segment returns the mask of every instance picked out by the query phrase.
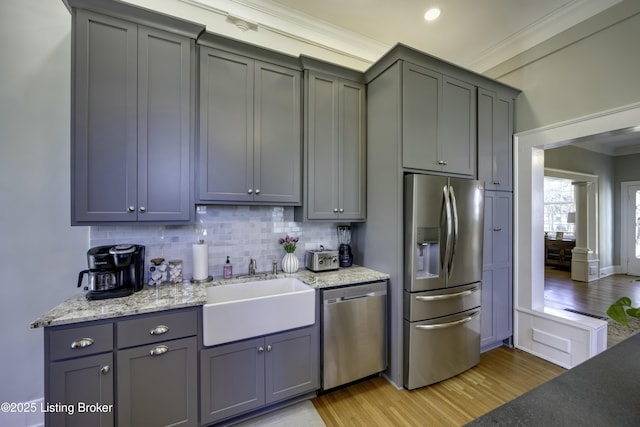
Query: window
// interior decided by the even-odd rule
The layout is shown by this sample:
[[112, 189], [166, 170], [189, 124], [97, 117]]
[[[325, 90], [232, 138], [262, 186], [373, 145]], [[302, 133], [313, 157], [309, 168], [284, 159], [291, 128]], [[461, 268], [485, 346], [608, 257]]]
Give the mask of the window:
[[556, 232], [563, 232], [565, 238], [574, 236], [575, 214], [572, 215], [572, 222], [569, 222], [570, 218], [569, 213], [575, 213], [574, 194], [574, 187], [572, 184], [572, 180], [547, 176], [544, 177], [544, 231], [549, 234], [550, 238], [554, 238]]

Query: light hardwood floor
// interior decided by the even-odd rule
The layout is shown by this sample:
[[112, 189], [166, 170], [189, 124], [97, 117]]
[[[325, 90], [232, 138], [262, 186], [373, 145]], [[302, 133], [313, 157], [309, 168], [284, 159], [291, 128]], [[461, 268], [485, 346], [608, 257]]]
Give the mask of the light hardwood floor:
[[480, 362], [477, 366], [453, 378], [433, 385], [410, 391], [398, 390], [382, 377], [375, 378], [324, 394], [313, 400], [314, 405], [327, 427], [340, 426], [461, 426], [564, 372], [563, 368], [530, 355], [522, 351], [501, 347], [482, 354]]
[[[314, 405], [327, 426], [461, 426], [564, 372], [563, 368], [519, 350], [501, 347], [482, 354], [479, 365], [451, 379], [426, 387], [411, 391], [397, 389], [381, 377], [375, 378], [324, 394], [313, 400]], [[607, 307], [624, 294], [636, 301], [640, 300], [640, 283], [635, 278], [622, 275], [611, 276], [588, 284], [571, 281], [569, 272], [547, 268], [545, 272], [545, 304], [560, 309], [568, 308], [598, 315], [605, 315]]]

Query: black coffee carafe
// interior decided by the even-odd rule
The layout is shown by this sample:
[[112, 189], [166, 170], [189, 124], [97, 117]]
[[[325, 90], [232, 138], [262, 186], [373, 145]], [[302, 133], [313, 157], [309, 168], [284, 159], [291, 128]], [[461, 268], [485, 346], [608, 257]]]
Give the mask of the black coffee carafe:
[[347, 225], [341, 225], [337, 227], [339, 246], [339, 267], [350, 267], [353, 262], [353, 255], [351, 251], [351, 227]]

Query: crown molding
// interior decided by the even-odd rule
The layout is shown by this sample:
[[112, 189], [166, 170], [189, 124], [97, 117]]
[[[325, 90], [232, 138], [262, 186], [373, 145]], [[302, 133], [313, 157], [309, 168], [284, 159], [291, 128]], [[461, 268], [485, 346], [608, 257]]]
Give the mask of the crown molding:
[[250, 29], [257, 31], [261, 29], [278, 34], [284, 37], [315, 46], [371, 64], [392, 47], [372, 39], [327, 22], [312, 18], [308, 15], [262, 0], [179, 0], [180, 2], [203, 9], [216, 14], [226, 16], [228, 21], [238, 26], [248, 22]]
[[476, 59], [465, 65], [477, 72], [484, 72], [549, 39], [599, 13], [623, 1], [623, 0], [575, 0], [565, 4], [542, 18], [481, 53]]

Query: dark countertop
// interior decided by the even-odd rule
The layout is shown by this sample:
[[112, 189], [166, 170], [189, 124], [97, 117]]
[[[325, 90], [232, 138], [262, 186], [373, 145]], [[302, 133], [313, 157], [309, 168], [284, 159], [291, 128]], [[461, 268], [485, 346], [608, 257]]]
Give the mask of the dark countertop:
[[557, 377], [471, 422], [468, 426], [597, 426], [615, 427], [640, 425], [640, 334], [636, 334]]

